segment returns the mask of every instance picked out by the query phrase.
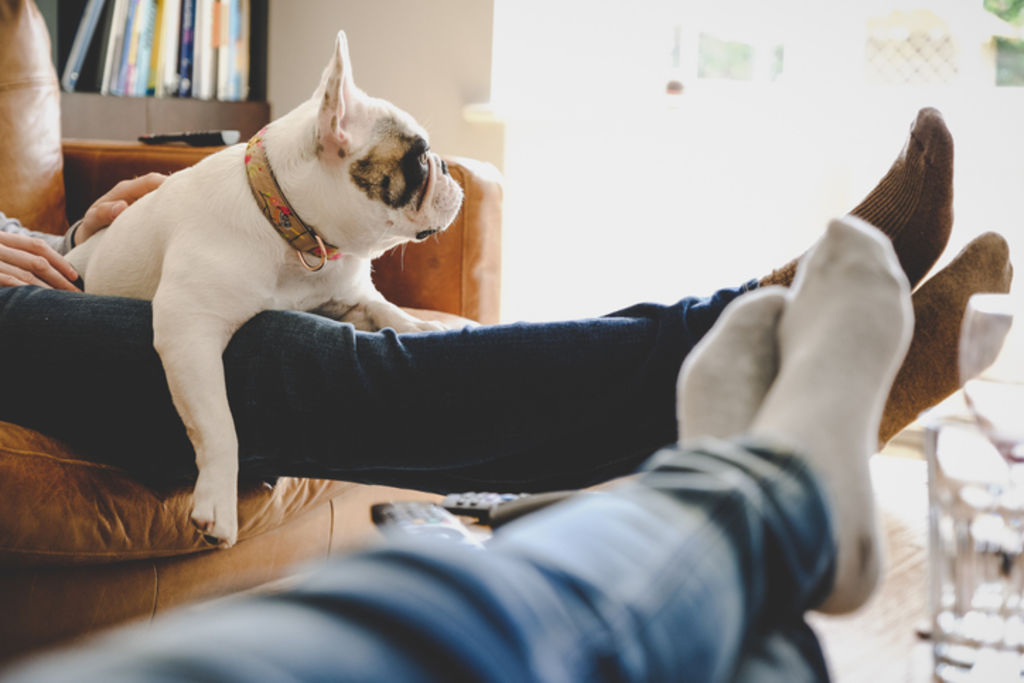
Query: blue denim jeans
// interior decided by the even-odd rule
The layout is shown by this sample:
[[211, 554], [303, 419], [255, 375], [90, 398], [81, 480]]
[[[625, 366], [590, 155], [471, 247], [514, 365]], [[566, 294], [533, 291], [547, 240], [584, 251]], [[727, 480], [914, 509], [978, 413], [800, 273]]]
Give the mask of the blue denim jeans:
[[[223, 357], [230, 403], [239, 438], [241, 477], [259, 480], [288, 475], [341, 479], [438, 491], [483, 490], [537, 490], [580, 487], [633, 471], [650, 453], [676, 440], [675, 383], [682, 360], [730, 302], [755, 282], [702, 298], [688, 298], [669, 306], [642, 304], [599, 318], [569, 322], [501, 325], [423, 334], [360, 333], [348, 325], [306, 313], [270, 311], [257, 315], [235, 334]], [[0, 419], [33, 428], [66, 441], [91, 459], [120, 466], [151, 484], [177, 483], [195, 477], [192, 449], [170, 399], [160, 362], [152, 346], [151, 309], [149, 302], [21, 287], [0, 290]]]
[[828, 680], [822, 653], [802, 614], [824, 597], [831, 584], [834, 547], [824, 490], [801, 458], [744, 444], [709, 441], [689, 450], [669, 446], [651, 458], [645, 472], [608, 492], [573, 500], [523, 518], [500, 530], [487, 550], [475, 550], [446, 541], [394, 543], [322, 564], [302, 585], [280, 594], [234, 602], [165, 619], [147, 630], [122, 630], [70, 657], [45, 656], [42, 665], [13, 677], [20, 681], [146, 681], [153, 680], [260, 681], [541, 681], [545, 683], [619, 681], [746, 681], [760, 683]]

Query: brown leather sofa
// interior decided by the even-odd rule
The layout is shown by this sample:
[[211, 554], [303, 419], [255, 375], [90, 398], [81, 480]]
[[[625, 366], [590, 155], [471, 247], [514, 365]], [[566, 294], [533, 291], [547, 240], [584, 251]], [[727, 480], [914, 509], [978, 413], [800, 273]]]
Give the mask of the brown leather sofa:
[[[144, 486], [114, 468], [81, 460], [72, 448], [31, 430], [0, 421], [0, 661], [122, 621], [148, 618], [174, 605], [261, 585], [287, 575], [296, 564], [366, 542], [373, 533], [367, 507], [374, 502], [424, 495], [413, 491], [308, 479], [282, 478], [274, 485], [246, 486], [240, 496], [240, 543], [228, 550], [211, 549], [189, 522], [190, 490], [158, 492]], [[59, 93], [44, 23], [30, 0], [0, 0], [0, 210], [32, 227], [57, 233], [115, 182], [150, 170], [173, 172], [216, 150], [60, 139]], [[502, 186], [494, 168], [474, 161], [448, 159], [452, 173], [466, 191], [466, 201], [454, 224], [439, 238], [381, 258], [375, 266], [377, 286], [392, 301], [418, 310], [418, 314], [455, 323], [469, 319], [491, 324], [497, 320]], [[16, 387], [4, 386], [0, 375], [0, 391], [17, 391]]]

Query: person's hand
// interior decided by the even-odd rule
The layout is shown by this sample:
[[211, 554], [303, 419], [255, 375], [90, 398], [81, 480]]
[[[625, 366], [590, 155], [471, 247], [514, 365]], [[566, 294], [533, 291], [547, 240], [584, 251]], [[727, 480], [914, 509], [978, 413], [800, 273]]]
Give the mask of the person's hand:
[[[0, 232], [0, 287], [18, 286], [29, 284], [50, 288], [79, 291], [74, 283], [80, 276], [67, 261], [43, 240], [26, 235]], [[166, 180], [167, 176], [159, 173], [149, 174], [120, 182], [93, 203], [82, 218], [73, 235], [74, 246], [80, 244], [102, 229], [110, 225], [116, 217], [135, 201], [158, 187]]]
[[159, 187], [167, 179], [166, 175], [155, 172], [120, 182], [93, 203], [84, 215], [73, 236], [75, 246], [81, 244], [98, 231], [110, 225], [118, 215], [139, 198]]
[[0, 232], [0, 287], [6, 287], [30, 284], [50, 288], [79, 291], [73, 282], [78, 279], [78, 275], [72, 266], [43, 240], [21, 234]]

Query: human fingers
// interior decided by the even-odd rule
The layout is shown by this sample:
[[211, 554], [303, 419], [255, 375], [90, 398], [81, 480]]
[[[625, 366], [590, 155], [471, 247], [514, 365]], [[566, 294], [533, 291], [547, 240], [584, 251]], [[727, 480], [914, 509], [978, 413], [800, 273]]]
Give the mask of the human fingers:
[[80, 291], [73, 283], [79, 276], [73, 267], [60, 255], [42, 240], [22, 235], [0, 233], [0, 272], [3, 276], [0, 281], [3, 286], [14, 286], [24, 284], [32, 284], [45, 287], [75, 291]]
[[98, 202], [122, 200], [130, 204], [159, 187], [168, 177], [164, 174], [153, 172], [147, 174], [118, 182], [106, 193], [97, 200]]
[[76, 247], [101, 229], [110, 225], [118, 215], [130, 205], [124, 200], [113, 201], [100, 199], [87, 210], [74, 234], [74, 243]]
[[75, 234], [75, 243], [79, 244], [88, 239], [99, 230], [110, 225], [117, 216], [138, 199], [159, 187], [167, 179], [166, 175], [154, 172], [138, 177], [121, 181], [93, 203], [86, 212]]

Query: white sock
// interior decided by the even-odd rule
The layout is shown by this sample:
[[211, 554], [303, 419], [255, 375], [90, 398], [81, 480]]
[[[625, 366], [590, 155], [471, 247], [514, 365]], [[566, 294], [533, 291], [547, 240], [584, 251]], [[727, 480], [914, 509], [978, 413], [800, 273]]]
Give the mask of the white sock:
[[911, 339], [913, 320], [909, 287], [889, 240], [878, 230], [853, 216], [831, 222], [825, 234], [801, 263], [778, 324], [780, 361], [778, 375], [749, 430], [752, 436], [789, 447], [803, 454], [823, 483], [830, 507], [837, 548], [836, 573], [833, 590], [819, 610], [832, 613], [851, 611], [867, 600], [879, 580], [883, 563], [881, 536], [869, 475], [868, 460], [876, 448], [879, 423], [886, 396]]
[[685, 446], [702, 437], [726, 438], [746, 433], [776, 375], [778, 359], [776, 326], [786, 301], [786, 289], [774, 286], [761, 288], [740, 296], [727, 307], [712, 328], [687, 356], [682, 366], [677, 383], [677, 416], [679, 428], [679, 443]]

